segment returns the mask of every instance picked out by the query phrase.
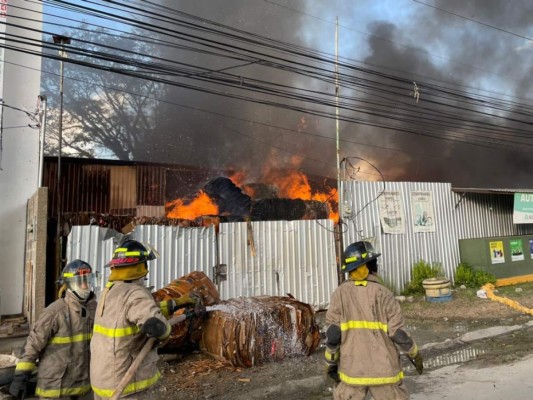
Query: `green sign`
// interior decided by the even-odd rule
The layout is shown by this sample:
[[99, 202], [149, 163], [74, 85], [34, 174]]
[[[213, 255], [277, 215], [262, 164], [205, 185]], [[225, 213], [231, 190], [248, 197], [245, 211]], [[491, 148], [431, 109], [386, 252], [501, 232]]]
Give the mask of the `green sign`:
[[518, 224], [522, 224], [526, 223], [529, 224], [533, 223], [533, 193], [515, 193], [514, 198], [514, 202], [513, 223]]

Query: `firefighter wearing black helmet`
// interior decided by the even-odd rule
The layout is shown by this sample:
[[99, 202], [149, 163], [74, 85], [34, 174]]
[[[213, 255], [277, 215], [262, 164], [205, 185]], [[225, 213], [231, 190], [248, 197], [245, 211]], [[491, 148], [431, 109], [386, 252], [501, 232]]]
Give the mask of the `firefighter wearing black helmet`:
[[59, 294], [59, 298], [45, 309], [31, 330], [26, 341], [22, 355], [16, 367], [14, 378], [8, 391], [17, 398], [23, 398], [30, 395], [30, 379], [37, 371], [37, 382], [35, 393], [38, 397], [47, 398], [92, 399], [92, 395], [89, 376], [90, 348], [95, 312], [97, 305], [93, 291], [94, 285], [94, 275], [89, 264], [81, 260], [74, 260], [65, 266], [58, 282], [62, 285]]
[[[148, 261], [156, 259], [158, 255], [156, 251], [148, 245], [132, 240], [127, 240], [115, 250], [109, 265], [111, 269], [109, 280], [101, 296], [95, 319], [94, 331], [91, 349], [93, 360], [90, 367], [91, 373], [91, 384], [95, 394], [95, 399], [103, 399], [110, 398], [147, 340], [147, 336], [164, 341], [170, 334], [171, 328], [166, 318], [186, 302], [193, 303], [194, 299], [183, 297], [179, 299], [180, 305], [173, 301], [157, 304], [144, 284], [148, 269]], [[153, 348], [144, 359], [130, 382], [123, 391], [124, 395], [134, 395], [135, 399], [150, 398], [154, 396], [149, 389], [153, 387], [160, 378], [160, 374], [156, 365], [158, 358], [157, 349]]]
[[360, 241], [347, 246], [343, 256], [342, 271], [348, 274], [348, 279], [337, 288], [332, 295], [326, 317], [327, 328], [326, 337], [326, 375], [338, 383], [333, 392], [334, 399], [364, 399], [368, 391], [376, 399], [408, 399], [409, 395], [403, 383], [403, 373], [400, 362], [400, 356], [397, 346], [410, 358], [420, 374], [423, 369], [423, 360], [417, 346], [404, 328], [404, 321], [400, 307], [392, 292], [380, 283], [379, 279], [375, 274], [377, 270], [377, 258], [382, 254], [376, 253], [370, 242]]

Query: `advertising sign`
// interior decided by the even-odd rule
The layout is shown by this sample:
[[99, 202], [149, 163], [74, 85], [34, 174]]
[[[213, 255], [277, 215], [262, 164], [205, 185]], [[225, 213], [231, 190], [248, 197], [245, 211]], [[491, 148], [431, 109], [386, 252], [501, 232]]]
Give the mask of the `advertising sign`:
[[511, 240], [510, 242], [511, 258], [512, 261], [519, 261], [524, 260], [524, 253], [522, 245], [522, 240]]
[[533, 193], [515, 193], [514, 195], [513, 224], [533, 224]]
[[503, 243], [502, 241], [496, 241], [492, 242], [489, 242], [491, 258], [492, 265], [493, 264], [505, 263], [505, 258], [504, 254]]
[[405, 234], [405, 216], [401, 196], [399, 191], [384, 191], [378, 198], [378, 202], [381, 225], [384, 233], [393, 234]]
[[411, 207], [413, 222], [414, 233], [423, 232], [435, 232], [435, 220], [433, 204], [432, 193], [431, 191], [411, 191]]

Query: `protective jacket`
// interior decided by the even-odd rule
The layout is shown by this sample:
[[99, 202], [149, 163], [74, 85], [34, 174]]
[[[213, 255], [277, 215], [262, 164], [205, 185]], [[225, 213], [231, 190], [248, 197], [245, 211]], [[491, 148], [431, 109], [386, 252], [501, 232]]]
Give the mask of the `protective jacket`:
[[412, 344], [412, 340], [403, 329], [404, 321], [399, 304], [390, 290], [379, 283], [378, 278], [371, 274], [363, 281], [346, 280], [332, 294], [330, 305], [326, 315], [326, 323], [340, 327], [341, 332], [340, 345], [340, 354], [336, 353], [339, 348], [327, 348], [326, 357], [330, 356], [332, 360], [340, 356], [338, 369], [340, 380], [349, 385], [368, 386], [394, 384], [402, 381], [403, 375], [400, 363], [400, 356], [392, 338], [398, 332]]
[[[91, 349], [93, 360], [90, 367], [92, 388], [96, 395], [103, 398], [108, 398], [112, 396], [116, 388], [147, 340], [147, 336], [141, 332], [141, 327], [150, 317], [156, 317], [165, 323], [167, 327], [166, 337], [170, 334], [171, 328], [149, 291], [141, 285], [133, 282], [115, 281], [107, 284], [101, 296], [96, 314]], [[153, 348], [140, 365], [133, 378], [123, 391], [124, 396], [146, 390], [157, 382], [160, 376], [156, 363], [158, 359], [157, 349]]]
[[90, 352], [90, 343], [97, 304], [93, 293], [83, 304], [72, 292], [67, 291], [63, 297], [50, 304], [44, 311], [31, 330], [24, 347], [23, 354], [16, 366], [17, 371], [30, 371], [36, 368], [36, 363], [39, 359], [36, 393], [37, 396], [54, 398], [66, 396], [82, 396], [91, 390], [89, 374]]

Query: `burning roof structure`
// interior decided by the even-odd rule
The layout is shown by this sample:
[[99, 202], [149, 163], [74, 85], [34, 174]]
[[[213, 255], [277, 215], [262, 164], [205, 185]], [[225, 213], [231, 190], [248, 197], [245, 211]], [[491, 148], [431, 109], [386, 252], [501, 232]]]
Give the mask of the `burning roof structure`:
[[219, 177], [213, 179], [208, 182], [191, 202], [187, 203], [180, 199], [167, 203], [167, 216], [172, 218], [193, 219], [209, 215], [219, 217], [223, 217], [232, 222], [251, 220], [271, 221], [278, 220], [330, 219], [337, 220], [337, 198], [335, 189], [331, 189], [329, 193], [313, 192], [305, 175], [301, 174], [290, 184], [284, 183], [281, 188], [273, 184], [243, 184], [241, 188], [234, 182], [235, 178]]
[[[159, 301], [180, 297], [188, 293], [193, 293], [203, 299], [208, 311], [206, 318], [196, 318], [174, 326], [170, 338], [164, 346], [164, 350], [174, 352], [186, 351], [195, 347], [217, 358], [226, 360], [234, 366], [251, 367], [265, 362], [278, 360], [293, 356], [312, 354], [318, 347], [320, 339], [319, 329], [315, 319], [312, 307], [289, 296], [262, 296], [232, 299], [221, 302], [217, 289], [205, 274], [196, 271], [173, 281], [166, 286], [153, 293], [154, 300]], [[176, 315], [186, 310], [176, 311]]]

